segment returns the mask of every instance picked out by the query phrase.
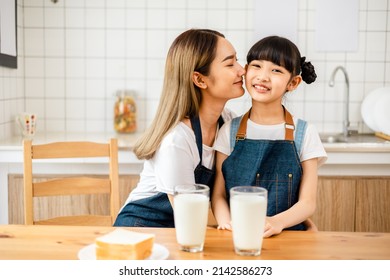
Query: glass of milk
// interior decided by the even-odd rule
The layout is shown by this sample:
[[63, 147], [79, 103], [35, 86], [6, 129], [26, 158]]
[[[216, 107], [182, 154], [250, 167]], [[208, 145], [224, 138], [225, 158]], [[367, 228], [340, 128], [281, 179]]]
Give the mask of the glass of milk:
[[177, 241], [183, 251], [192, 252], [199, 252], [203, 251], [204, 242], [205, 238], [208, 219], [209, 202], [210, 190], [208, 186], [200, 184], [194, 184], [192, 185], [180, 185], [175, 187], [174, 192], [174, 217]]
[[248, 256], [257, 256], [261, 254], [261, 250], [266, 216], [267, 208], [267, 190], [261, 187], [247, 186], [238, 186], [232, 188], [230, 191], [230, 208], [232, 224], [233, 241], [236, 254]]

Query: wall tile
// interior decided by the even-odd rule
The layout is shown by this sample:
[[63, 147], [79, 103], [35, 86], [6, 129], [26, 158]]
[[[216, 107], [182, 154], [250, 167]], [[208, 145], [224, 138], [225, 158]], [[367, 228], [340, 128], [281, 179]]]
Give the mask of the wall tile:
[[84, 9], [80, 8], [66, 8], [65, 11], [65, 27], [68, 28], [84, 28], [85, 26], [86, 18], [85, 14], [86, 14]]
[[147, 53], [146, 54], [148, 58], [153, 58], [151, 59], [160, 58], [165, 58], [167, 52], [166, 51], [166, 40], [165, 31], [155, 30], [151, 30], [153, 31], [147, 31], [146, 44]]
[[93, 8], [90, 8], [85, 10], [86, 19], [85, 26], [86, 24], [86, 28], [104, 28], [106, 23], [105, 12], [105, 10], [101, 8], [96, 8], [98, 9]]
[[44, 18], [43, 13], [44, 15], [44, 9], [43, 11], [42, 7], [26, 7], [24, 11], [24, 22], [25, 26], [27, 26], [31, 28], [43, 28], [44, 26]]
[[45, 105], [45, 115], [48, 120], [63, 119], [61, 120], [65, 119], [65, 103], [63, 99], [56, 99], [46, 98]]
[[106, 24], [107, 28], [123, 28], [125, 25], [125, 11], [122, 7], [121, 9], [107, 9], [106, 12], [107, 23]]
[[215, 29], [223, 32], [227, 27], [227, 22], [226, 24], [227, 18], [227, 11], [225, 10], [214, 10], [212, 11], [208, 10], [207, 13], [207, 24], [208, 28]]
[[65, 53], [65, 33], [63, 29], [59, 29], [55, 28], [57, 29], [46, 29], [44, 34], [45, 38], [45, 47], [44, 51], [45, 51], [44, 55], [47, 56], [56, 56], [63, 57]]
[[85, 33], [86, 42], [86, 46], [85, 55], [88, 57], [104, 57], [105, 53], [106, 45], [106, 35], [104, 30], [100, 29], [87, 29]]
[[385, 11], [369, 11], [367, 14], [367, 31], [386, 31], [386, 22], [387, 12]]
[[146, 35], [144, 31], [140, 30], [126, 30], [125, 33], [126, 42], [125, 43], [125, 56], [129, 58], [136, 58], [140, 59], [140, 58], [144, 59], [146, 55]]
[[125, 37], [126, 33], [125, 30], [107, 30], [106, 33], [106, 57], [111, 58], [121, 58], [125, 57], [126, 44], [125, 46], [126, 39]]
[[55, 58], [45, 58], [45, 75], [46, 77], [55, 78], [64, 78], [65, 74], [65, 59], [62, 57], [57, 57]]
[[64, 9], [55, 7], [56, 8], [45, 8], [44, 11], [44, 20], [45, 28], [63, 28], [64, 26], [65, 21], [64, 18]]
[[44, 44], [44, 33], [42, 29], [26, 29], [24, 33], [25, 39], [24, 41], [28, 44], [24, 47], [24, 54], [27, 56], [43, 56], [45, 51]]
[[86, 78], [103, 78], [105, 77], [106, 63], [104, 59], [102, 58], [89, 58], [85, 60], [86, 64]]
[[25, 91], [25, 95], [27, 99], [28, 100], [30, 100], [32, 98], [38, 97], [43, 98], [45, 97], [45, 92], [44, 79], [40, 78], [26, 78], [25, 81], [26, 88]]
[[55, 79], [47, 78], [45, 81], [45, 97], [48, 98], [60, 98], [64, 99], [65, 97], [65, 80], [63, 79], [53, 78]]
[[65, 72], [67, 79], [72, 78], [84, 78], [85, 76], [85, 59], [83, 58], [67, 58], [65, 64], [66, 62], [65, 68], [66, 66], [66, 72]]
[[146, 27], [149, 29], [165, 29], [166, 27], [166, 15], [167, 13], [165, 9], [148, 9], [146, 12], [146, 23], [147, 23]]
[[166, 11], [166, 18], [167, 24], [166, 22], [167, 29], [179, 29], [186, 25], [187, 14], [186, 10], [182, 9], [171, 9]]
[[[85, 95], [87, 99], [97, 98], [102, 99], [105, 97], [105, 80], [101, 79], [87, 79], [86, 84]], [[93, 107], [95, 106], [90, 106], [90, 109], [88, 110], [98, 110], [98, 108]]]
[[85, 96], [85, 87], [86, 81], [84, 78], [80, 79], [74, 79], [70, 78], [66, 80], [65, 89], [66, 87], [66, 98], [76, 98], [80, 99], [80, 102], [84, 100]]
[[27, 57], [25, 60], [25, 66], [24, 64], [25, 74], [25, 78], [31, 78], [33, 77], [40, 78], [44, 77], [45, 73], [45, 67], [43, 59], [40, 57]]
[[187, 22], [186, 27], [189, 28], [201, 28], [207, 26], [207, 14], [202, 10], [189, 9], [187, 12]]
[[85, 55], [85, 31], [81, 29], [80, 30], [68, 29], [65, 32], [65, 55], [68, 57], [84, 57]]

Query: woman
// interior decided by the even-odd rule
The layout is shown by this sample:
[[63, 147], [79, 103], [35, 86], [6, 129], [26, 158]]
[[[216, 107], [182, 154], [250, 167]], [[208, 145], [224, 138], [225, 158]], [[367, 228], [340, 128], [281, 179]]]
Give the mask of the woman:
[[226, 102], [230, 99], [242, 96], [244, 93], [242, 77], [246, 71], [238, 64], [234, 47], [219, 32], [205, 29], [191, 29], [178, 36], [170, 47], [166, 61], [165, 72], [162, 94], [156, 115], [151, 125], [135, 145], [134, 152], [139, 159], [145, 159], [144, 166], [138, 185], [131, 193], [113, 226], [174, 227], [173, 208], [173, 190], [176, 185], [185, 184], [202, 183], [212, 187], [214, 179], [214, 143], [219, 127], [223, 122], [231, 119], [231, 114], [224, 109]]

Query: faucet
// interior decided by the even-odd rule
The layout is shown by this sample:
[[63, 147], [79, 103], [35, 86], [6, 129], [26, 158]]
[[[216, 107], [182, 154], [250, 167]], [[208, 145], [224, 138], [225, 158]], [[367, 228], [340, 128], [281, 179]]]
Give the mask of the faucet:
[[339, 69], [344, 74], [346, 86], [345, 94], [344, 99], [344, 110], [343, 131], [343, 135], [345, 138], [353, 132], [350, 128], [349, 113], [349, 79], [348, 74], [346, 70], [343, 66], [337, 66], [333, 71], [330, 79], [329, 84], [330, 87], [334, 87], [335, 81], [335, 76]]

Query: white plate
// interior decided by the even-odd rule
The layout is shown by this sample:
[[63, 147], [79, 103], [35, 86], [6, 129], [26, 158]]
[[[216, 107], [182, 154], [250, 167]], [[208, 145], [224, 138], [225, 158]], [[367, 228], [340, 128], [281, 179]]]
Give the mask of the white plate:
[[377, 131], [380, 132], [390, 135], [390, 92], [389, 90], [386, 94], [382, 94], [377, 100], [374, 112], [374, 119], [378, 129]]
[[388, 87], [384, 87], [386, 88], [378, 88], [369, 93], [364, 99], [361, 105], [361, 111], [362, 117], [365, 123], [371, 130], [376, 131], [380, 131], [379, 125], [377, 124], [375, 114], [376, 116], [376, 107], [378, 102], [381, 97], [381, 96], [386, 95], [390, 93], [390, 88]]
[[[158, 244], [155, 243], [153, 247], [152, 253], [150, 257], [145, 260], [163, 260], [168, 258], [169, 254], [169, 252], [167, 248], [162, 245]], [[95, 248], [95, 244], [91, 244], [82, 248], [78, 253], [78, 258], [81, 260], [96, 260]]]

